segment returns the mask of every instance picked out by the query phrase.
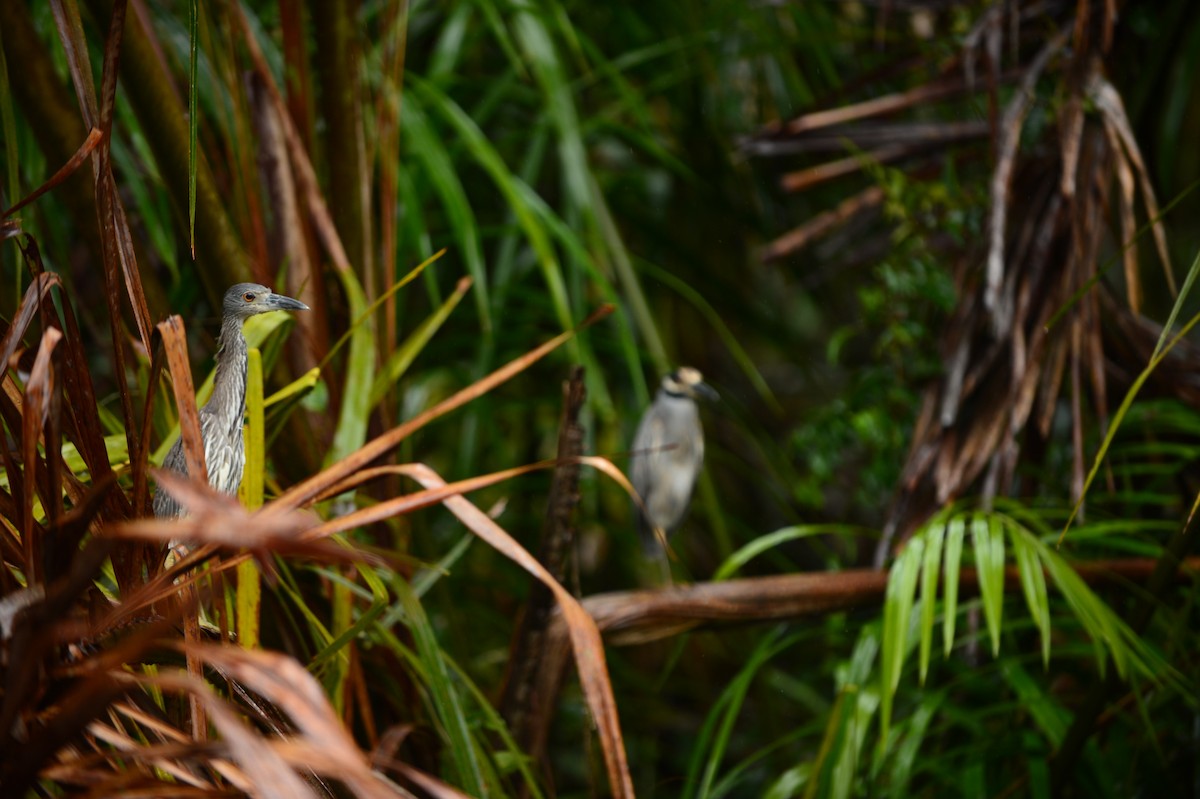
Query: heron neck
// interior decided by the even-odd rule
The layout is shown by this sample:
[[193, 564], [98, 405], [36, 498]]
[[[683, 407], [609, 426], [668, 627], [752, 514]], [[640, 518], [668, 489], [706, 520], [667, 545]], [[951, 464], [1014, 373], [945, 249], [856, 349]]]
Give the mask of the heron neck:
[[216, 370], [213, 393], [208, 405], [233, 413], [227, 417], [235, 421], [239, 430], [245, 413], [245, 402], [247, 367], [247, 344], [242, 331], [243, 323], [241, 319], [228, 319], [223, 322], [218, 342], [219, 346], [216, 358]]

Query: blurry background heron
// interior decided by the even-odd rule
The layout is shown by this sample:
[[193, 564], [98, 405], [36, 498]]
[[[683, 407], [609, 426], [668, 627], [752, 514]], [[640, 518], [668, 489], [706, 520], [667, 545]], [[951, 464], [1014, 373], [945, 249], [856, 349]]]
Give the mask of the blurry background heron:
[[704, 458], [704, 437], [696, 399], [716, 399], [717, 393], [704, 383], [700, 371], [689, 367], [681, 367], [663, 378], [655, 399], [640, 421], [634, 440], [630, 471], [632, 485], [642, 499], [643, 507], [635, 508], [639, 530], [646, 553], [652, 554], [669, 579], [669, 566], [667, 562], [666, 538], [679, 526], [686, 514]]
[[[240, 283], [232, 286], [224, 295], [213, 391], [209, 400], [199, 411], [199, 417], [209, 484], [218, 491], [232, 495], [237, 493], [243, 473], [245, 460], [243, 441], [248, 352], [242, 328], [245, 320], [257, 314], [281, 310], [308, 310], [308, 306], [292, 298], [275, 294], [267, 287], [252, 283]], [[154, 497], [154, 514], [159, 517], [174, 517], [183, 515], [183, 507], [165, 491], [160, 489]], [[184, 475], [188, 474], [181, 436], [171, 448], [162, 464], [164, 468]]]

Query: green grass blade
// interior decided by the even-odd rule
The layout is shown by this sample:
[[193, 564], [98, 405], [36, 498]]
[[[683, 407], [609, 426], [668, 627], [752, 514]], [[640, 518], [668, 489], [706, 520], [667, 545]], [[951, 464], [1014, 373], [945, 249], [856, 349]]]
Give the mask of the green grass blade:
[[564, 330], [574, 327], [564, 278], [557, 262], [547, 230], [540, 224], [517, 188], [518, 179], [512, 174], [504, 160], [475, 121], [436, 86], [410, 73], [408, 77], [412, 84], [413, 92], [406, 96], [404, 107], [408, 108], [413, 105], [414, 96], [439, 113], [461, 137], [468, 151], [480, 166], [486, 171], [505, 198], [535, 253], [546, 282], [555, 316]]
[[410, 149], [414, 156], [423, 166], [430, 183], [440, 200], [448, 223], [455, 236], [456, 247], [476, 285], [475, 299], [483, 331], [488, 334], [493, 329], [489, 280], [484, 261], [479, 226], [465, 189], [459, 177], [460, 172], [447, 149], [447, 142], [433, 130], [422, 106], [411, 97], [407, 97], [401, 108], [404, 135], [410, 142]]
[[595, 227], [595, 209], [590, 189], [591, 178], [574, 96], [571, 90], [564, 65], [558, 55], [555, 39], [542, 16], [532, 10], [536, 6], [514, 3], [516, 12], [510, 22], [515, 38], [543, 94], [542, 112], [547, 114], [558, 134], [558, 153], [566, 196], [585, 217], [585, 225], [589, 230]]
[[438, 309], [419, 325], [417, 329], [388, 357], [382, 368], [376, 376], [370, 392], [369, 406], [374, 407], [405, 373], [411, 364], [460, 302], [470, 285], [464, 281], [460, 283], [456, 291], [447, 298]]
[[416, 652], [423, 665], [434, 708], [447, 736], [451, 758], [458, 776], [460, 787], [470, 795], [476, 797], [490, 797], [491, 793], [486, 784], [475, 743], [472, 738], [466, 713], [445, 663], [432, 626], [419, 600], [406, 581], [398, 577], [392, 581], [392, 587], [406, 612], [406, 623], [413, 636]]
[[1120, 427], [1142, 387], [1153, 372], [1167, 356], [1178, 342], [1185, 338], [1195, 325], [1200, 322], [1200, 314], [1192, 317], [1174, 338], [1152, 358], [1150, 362], [1134, 381], [1111, 420], [1102, 442], [1095, 456], [1084, 483], [1083, 489], [1059, 537], [1058, 544], [1060, 546], [1084, 502], [1088, 491]]
[[365, 444], [370, 412], [370, 388], [374, 375], [376, 348], [375, 323], [373, 316], [368, 313], [366, 298], [358, 279], [349, 269], [337, 271], [347, 297], [351, 318], [357, 320], [350, 332], [349, 354], [347, 359], [341, 405], [331, 447], [325, 459], [326, 465], [339, 461]]
[[712, 331], [718, 335], [734, 360], [738, 364], [761, 398], [777, 413], [781, 413], [782, 409], [777, 398], [772, 391], [752, 358], [715, 308], [706, 300], [702, 294], [686, 282], [668, 271], [646, 261], [641, 261], [640, 265], [643, 270], [649, 272], [653, 278], [668, 286], [689, 302], [695, 309], [701, 313], [711, 326]]
[[353, 335], [361, 324], [371, 319], [377, 310], [393, 295], [424, 272], [431, 265], [441, 258], [447, 252], [444, 248], [431, 255], [407, 273], [404, 277], [397, 281], [385, 292], [369, 305], [364, 304], [359, 313], [355, 314], [347, 330], [335, 343], [325, 355], [320, 365], [322, 369], [346, 343], [352, 340]]
[[712, 581], [726, 580], [732, 577], [747, 563], [760, 555], [788, 542], [817, 535], [836, 534], [845, 534], [852, 529], [846, 525], [799, 525], [787, 527], [759, 537], [742, 546], [725, 560], [714, 573]]
[[775, 656], [798, 642], [803, 636], [795, 635], [781, 638], [782, 628], [778, 628], [759, 642], [733, 681], [726, 687], [708, 715], [697, 739], [689, 764], [688, 776], [685, 785], [685, 795], [706, 799], [710, 797], [716, 777], [750, 686], [761, 668]]
[[[339, 629], [335, 628], [335, 635], [324, 648], [313, 657], [309, 664], [309, 668], [315, 668], [334, 658], [353, 640], [374, 624], [376, 619], [391, 605], [390, 595], [384, 582], [369, 565], [356, 564], [357, 571], [369, 587], [371, 604], [350, 623]], [[331, 569], [316, 570], [336, 586], [341, 586], [348, 597], [359, 593], [354, 584], [339, 572]], [[334, 540], [350, 549], [350, 543], [342, 536], [334, 536]]]
[[[20, 161], [15, 119], [13, 108], [14, 99], [10, 86], [10, 79], [2, 40], [0, 40], [0, 134], [3, 138], [6, 164], [6, 181], [7, 203], [1, 204], [10, 207], [14, 205], [21, 199], [20, 188]], [[11, 296], [20, 297], [20, 270], [16, 270], [17, 280], [17, 291]], [[12, 308], [4, 308], [4, 312], [12, 312]]]
[[939, 712], [946, 697], [944, 692], [931, 693], [919, 696], [920, 704], [906, 721], [903, 731], [897, 730], [900, 738], [887, 782], [890, 794], [896, 796], [909, 796], [908, 786], [917, 762], [918, 755], [935, 718], [939, 718]]
[[[1153, 353], [1156, 357], [1161, 353], [1174, 324], [1190, 296], [1192, 288], [1200, 272], [1200, 250], [1198, 250], [1189, 269], [1182, 287], [1164, 324]], [[1164, 216], [1168, 209], [1163, 209], [1159, 216]], [[1189, 189], [1195, 188], [1197, 184], [1193, 184]]]
[[265, 432], [263, 386], [263, 370], [261, 353], [258, 348], [249, 348], [247, 355], [247, 368], [245, 402], [247, 424], [244, 432], [245, 464], [242, 482], [239, 493], [243, 504], [252, 510], [261, 507], [264, 500], [265, 456]]

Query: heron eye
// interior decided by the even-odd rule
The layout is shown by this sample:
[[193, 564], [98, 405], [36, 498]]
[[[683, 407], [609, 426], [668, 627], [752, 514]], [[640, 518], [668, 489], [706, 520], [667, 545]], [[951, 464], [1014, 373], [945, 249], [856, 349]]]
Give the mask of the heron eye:
[[250, 292], [246, 292], [243, 296], [243, 298], [246, 302], [250, 302], [254, 301], [255, 297], [254, 293]]

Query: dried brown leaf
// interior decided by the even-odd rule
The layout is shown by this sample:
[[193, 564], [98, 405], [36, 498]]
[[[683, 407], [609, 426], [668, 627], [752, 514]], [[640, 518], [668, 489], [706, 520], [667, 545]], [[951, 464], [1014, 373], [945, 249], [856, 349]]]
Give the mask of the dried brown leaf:
[[[455, 495], [447, 498], [442, 502], [464, 525], [494, 549], [515, 562], [535, 577], [554, 593], [570, 636], [581, 683], [593, 721], [597, 727], [612, 793], [618, 797], [632, 797], [634, 793], [623, 742], [615, 700], [608, 674], [602, 641], [594, 620], [572, 595], [546, 571], [536, 559], [480, 509], [463, 497]], [[427, 488], [440, 488], [447, 485], [435, 472], [419, 463], [409, 468], [409, 475]]]
[[1102, 114], [1106, 128], [1110, 128], [1123, 145], [1129, 161], [1137, 176], [1158, 253], [1163, 265], [1165, 278], [1172, 295], [1176, 297], [1178, 292], [1171, 266], [1165, 231], [1151, 180], [1119, 92], [1096, 69], [1089, 77], [1087, 89], [1088, 95]]
[[296, 659], [277, 653], [230, 646], [200, 645], [188, 647], [190, 651], [240, 684], [263, 697], [288, 715], [312, 749], [305, 750], [299, 764], [307, 763], [317, 771], [346, 782], [359, 797], [392, 797], [396, 795], [372, 771], [366, 755], [359, 749], [341, 722], [315, 678]]
[[[25, 525], [22, 532], [27, 580], [30, 585], [43, 582], [42, 539], [33, 532], [33, 508], [34, 490], [39, 480], [34, 479], [42, 430], [50, 422], [52, 401], [55, 391], [55, 371], [52, 364], [54, 350], [63, 337], [57, 328], [49, 328], [43, 334], [35, 362], [26, 386], [23, 406], [22, 455], [26, 476], [24, 487], [22, 512]], [[44, 510], [52, 520], [57, 519], [62, 497], [50, 493], [55, 486], [47, 484], [40, 493]], [[46, 460], [52, 460], [54, 456], [51, 452]]]
[[0, 370], [8, 370], [9, 362], [39, 309], [47, 293], [52, 286], [62, 285], [58, 275], [50, 272], [44, 272], [35, 276], [26, 290], [13, 320], [0, 341]]
[[1026, 69], [1018, 88], [1005, 110], [999, 134], [997, 162], [991, 182], [991, 214], [989, 222], [989, 247], [986, 265], [986, 287], [983, 297], [985, 308], [992, 314], [993, 330], [1000, 336], [1006, 334], [1010, 326], [1012, 308], [1002, 308], [1001, 291], [1005, 269], [1005, 241], [1008, 197], [1023, 123], [1032, 106], [1037, 81], [1052, 57], [1060, 51], [1066, 42], [1069, 31], [1061, 30], [1046, 43]]
[[1063, 197], [1072, 198], [1076, 193], [1077, 173], [1084, 119], [1082, 99], [1076, 93], [1072, 93], [1064, 103], [1060, 116], [1060, 150], [1062, 161], [1062, 168], [1060, 182], [1060, 190]]
[[[40, 303], [44, 325], [59, 327], [64, 333], [64, 358], [60, 373], [65, 400], [65, 432], [75, 444], [88, 469], [93, 483], [100, 483], [112, 475], [90, 372], [89, 354], [77, 323], [71, 302], [64, 296], [61, 306], [62, 315], [61, 322], [52, 303]], [[32, 236], [28, 236], [20, 248], [36, 281], [47, 280], [57, 281], [57, 277], [41, 278], [47, 272], [43, 266], [37, 242]], [[129, 504], [123, 492], [111, 492], [107, 494], [108, 506], [107, 520], [127, 517], [130, 511]], [[68, 490], [73, 491], [74, 476], [67, 472]]]
[[200, 481], [207, 483], [208, 478], [205, 460], [205, 451], [188, 356], [186, 336], [182, 319], [179, 315], [172, 315], [156, 326], [162, 338], [167, 362], [171, 373], [175, 399], [178, 411], [184, 451], [189, 475]]
[[[380, 559], [370, 553], [328, 542], [314, 540], [310, 533], [320, 520], [313, 513], [280, 507], [274, 503], [252, 512], [231, 496], [216, 491], [207, 485], [166, 470], [155, 470], [154, 477], [187, 511], [187, 515], [178, 519], [137, 519], [104, 529], [105, 536], [136, 538], [163, 543], [185, 541], [198, 546], [175, 565], [162, 579], [176, 577], [209, 557], [219, 548], [235, 551], [247, 550], [270, 576], [273, 572], [270, 553], [296, 557], [306, 557], [328, 562], [350, 563], [355, 562], [381, 563]], [[220, 564], [220, 572], [235, 565], [237, 561], [226, 561]]]
[[1142, 294], [1138, 270], [1137, 251], [1135, 239], [1136, 227], [1134, 212], [1134, 199], [1135, 185], [1133, 172], [1128, 159], [1122, 150], [1118, 135], [1112, 125], [1105, 124], [1105, 128], [1114, 157], [1116, 174], [1120, 188], [1120, 210], [1122, 253], [1125, 276], [1127, 300], [1131, 311], [1136, 314], [1141, 312]]
[[318, 238], [331, 260], [334, 267], [340, 271], [351, 269], [351, 263], [321, 192], [316, 173], [300, 135], [291, 117], [263, 53], [243, 11], [238, 6], [235, 11], [242, 24], [243, 41], [254, 64], [255, 70], [275, 107], [277, 117], [284, 133], [294, 175]]
[[55, 174], [27, 196], [2, 213], [0, 218], [5, 218], [10, 216], [34, 201], [47, 192], [55, 188], [76, 172], [86, 159], [99, 144], [103, 137], [101, 131], [96, 128], [92, 128], [89, 134], [78, 150], [73, 155]]
[[569, 340], [579, 331], [608, 316], [614, 310], [612, 305], [602, 306], [573, 330], [561, 333], [533, 350], [511, 361], [485, 377], [463, 389], [429, 409], [377, 437], [350, 455], [288, 490], [271, 504], [281, 509], [300, 507], [370, 464], [396, 447], [406, 438], [432, 421], [484, 394], [527, 368]]
[[228, 743], [230, 753], [251, 782], [255, 795], [270, 799], [289, 799], [316, 796], [304, 781], [267, 741], [244, 724], [230, 706], [216, 695], [203, 680], [178, 671], [167, 671], [152, 677], [138, 677], [122, 674], [121, 678], [153, 684], [165, 689], [183, 692], [199, 700], [218, 731]]
[[882, 187], [873, 186], [841, 202], [833, 209], [819, 214], [793, 230], [769, 243], [760, 253], [760, 259], [765, 262], [779, 259], [796, 252], [863, 212], [879, 207], [883, 202], [885, 196]]
[[99, 114], [94, 81], [79, 9], [75, 0], [51, 0], [50, 4], [55, 20], [57, 30], [67, 58], [67, 63], [80, 105], [85, 124], [90, 128], [99, 128]]

